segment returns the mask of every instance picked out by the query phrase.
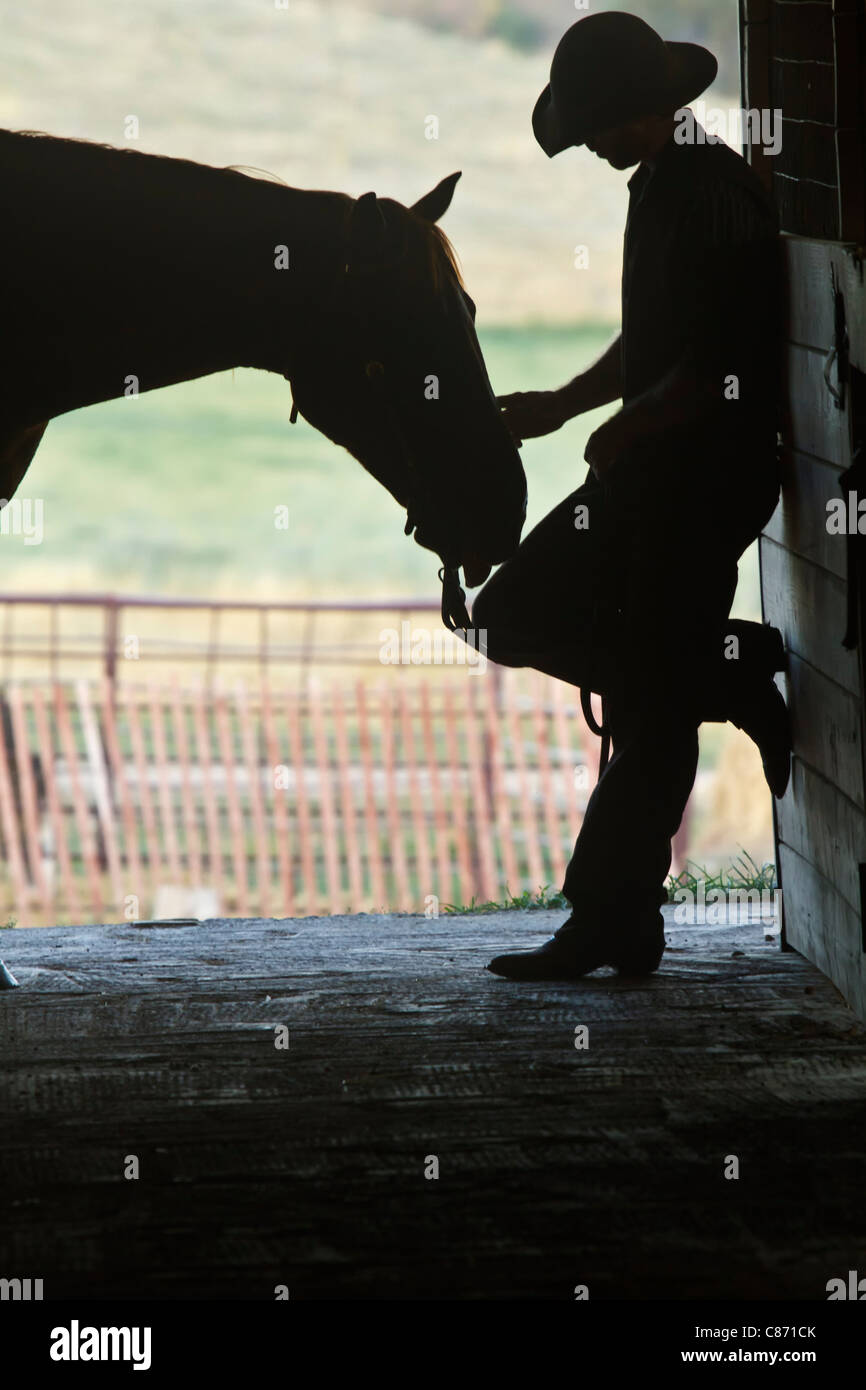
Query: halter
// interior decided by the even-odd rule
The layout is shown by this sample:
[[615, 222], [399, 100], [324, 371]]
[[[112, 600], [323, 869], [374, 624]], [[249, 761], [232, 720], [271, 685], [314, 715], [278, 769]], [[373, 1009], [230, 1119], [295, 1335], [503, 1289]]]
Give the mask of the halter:
[[[412, 450], [385, 382], [386, 373], [383, 364], [371, 351], [363, 353], [365, 374], [379, 401], [391, 432], [403, 454], [409, 482], [406, 506], [407, 516], [403, 534], [411, 535], [420, 522], [418, 494], [421, 490], [419, 473]], [[465, 593], [459, 582], [460, 556], [439, 553], [443, 563], [437, 574], [442, 586], [441, 615], [443, 623], [451, 632], [470, 630], [471, 622], [467, 609]], [[344, 260], [342, 266], [337, 272], [325, 301], [326, 310], [336, 311], [345, 295], [350, 279], [362, 284], [362, 278], [350, 260]], [[293, 394], [289, 422], [294, 425], [299, 417]], [[291, 388], [292, 366], [282, 373]]]

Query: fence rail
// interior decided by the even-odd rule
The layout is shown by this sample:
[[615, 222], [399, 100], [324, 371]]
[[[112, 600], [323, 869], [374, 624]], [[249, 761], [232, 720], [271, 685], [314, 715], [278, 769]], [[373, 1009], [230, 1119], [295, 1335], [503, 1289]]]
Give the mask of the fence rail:
[[315, 668], [336, 666], [363, 668], [380, 665], [378, 635], [382, 620], [398, 625], [419, 614], [435, 628], [441, 628], [438, 602], [424, 599], [379, 599], [277, 602], [107, 594], [0, 593], [0, 673], [3, 679], [49, 674], [54, 681], [65, 676], [103, 674], [111, 681], [140, 679], [140, 672], [151, 669], [156, 674], [179, 662], [208, 682], [227, 673], [249, 676], [252, 665], [262, 673], [291, 673], [304, 679]]

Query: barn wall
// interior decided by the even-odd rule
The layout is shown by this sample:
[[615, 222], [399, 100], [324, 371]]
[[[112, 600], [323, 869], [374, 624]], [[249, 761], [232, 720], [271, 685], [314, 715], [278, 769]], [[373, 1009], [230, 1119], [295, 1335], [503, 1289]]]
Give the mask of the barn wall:
[[[851, 484], [839, 482], [861, 440], [866, 444], [862, 371], [866, 372], [863, 263], [858, 248], [864, 241], [862, 113], [863, 6], [848, 0], [741, 0], [743, 106], [782, 111], [782, 146], [774, 157], [754, 148], [744, 152], [774, 195], [780, 215], [788, 275], [788, 318], [784, 335], [783, 498], [760, 544], [764, 617], [782, 630], [791, 659], [786, 683], [794, 730], [795, 755], [790, 790], [776, 805], [777, 857], [783, 890], [786, 941], [827, 972], [860, 1015], [866, 1018], [866, 957], [864, 953], [863, 888], [866, 871], [866, 779], [864, 775], [863, 631], [858, 649], [845, 647], [851, 558], [848, 537], [828, 532], [828, 499], [846, 496]], [[849, 340], [847, 361], [839, 320], [842, 308]]]

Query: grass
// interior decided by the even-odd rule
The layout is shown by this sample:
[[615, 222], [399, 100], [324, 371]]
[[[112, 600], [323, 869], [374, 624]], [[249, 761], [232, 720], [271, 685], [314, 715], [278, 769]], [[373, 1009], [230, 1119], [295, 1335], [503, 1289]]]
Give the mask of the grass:
[[442, 910], [447, 915], [458, 914], [481, 914], [513, 909], [528, 910], [557, 909], [569, 907], [568, 902], [560, 892], [551, 892], [549, 885], [545, 885], [534, 892], [528, 889], [519, 895], [510, 895], [501, 901], [490, 901], [478, 904], [474, 896], [469, 905], [445, 904]]
[[[718, 888], [726, 892], [734, 890], [762, 890], [773, 891], [777, 885], [775, 864], [767, 863], [759, 866], [742, 846], [741, 852], [727, 868], [713, 873], [689, 860], [679, 875], [669, 877], [667, 885], [668, 900], [674, 902], [674, 892], [685, 888], [696, 894], [702, 884], [705, 893]], [[527, 890], [519, 895], [510, 895], [506, 884], [506, 895], [502, 900], [480, 903], [473, 897], [468, 905], [448, 904], [443, 907], [444, 914], [481, 914], [507, 910], [567, 910], [571, 905], [561, 892], [551, 890], [550, 885], [542, 885], [537, 891]]]
[[677, 877], [670, 876], [667, 885], [669, 900], [673, 901], [675, 891], [685, 889], [695, 894], [702, 885], [705, 893], [715, 889], [720, 889], [725, 892], [740, 890], [774, 891], [777, 886], [775, 864], [767, 862], [759, 866], [741, 846], [741, 851], [728, 868], [712, 874], [705, 868], [690, 861]]

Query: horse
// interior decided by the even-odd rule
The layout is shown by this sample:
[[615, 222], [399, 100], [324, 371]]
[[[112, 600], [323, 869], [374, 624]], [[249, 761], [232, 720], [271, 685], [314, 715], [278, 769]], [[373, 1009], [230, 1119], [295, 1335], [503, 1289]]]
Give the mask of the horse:
[[452, 246], [437, 224], [451, 202], [459, 173], [448, 176], [410, 207], [385, 197], [293, 188], [241, 168], [224, 168], [33, 131], [0, 131], [0, 178], [4, 200], [0, 249], [6, 327], [0, 352], [0, 506], [14, 497], [51, 419], [75, 409], [241, 366], [279, 373], [291, 384], [292, 410], [353, 455], [406, 510], [405, 532], [442, 559], [442, 618], [450, 628], [469, 626], [459, 572], [473, 588], [516, 550], [525, 518], [526, 481], [519, 455], [492, 391], [475, 330], [475, 308], [462, 280]]
[[[339, 192], [296, 189], [251, 173], [32, 131], [0, 131], [0, 178], [4, 199], [0, 246], [5, 328], [0, 354], [0, 508], [14, 497], [52, 419], [69, 411], [241, 366], [279, 373], [291, 384], [292, 409], [358, 460], [406, 510], [405, 532], [442, 559], [442, 619], [451, 630], [470, 628], [459, 570], [468, 586], [476, 586], [517, 548], [526, 516], [526, 481], [519, 455], [493, 394], [475, 331], [475, 313], [449, 240], [437, 224], [451, 202], [459, 173], [451, 174], [410, 207], [369, 192], [356, 199]], [[14, 988], [15, 980], [0, 962], [0, 988]]]

